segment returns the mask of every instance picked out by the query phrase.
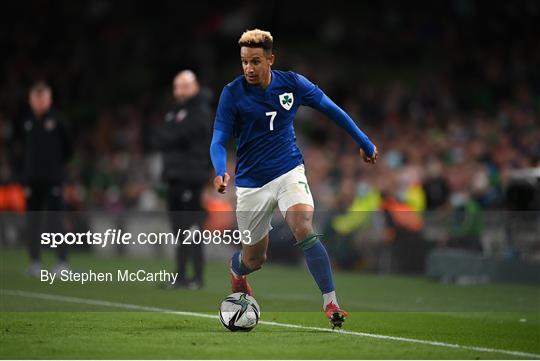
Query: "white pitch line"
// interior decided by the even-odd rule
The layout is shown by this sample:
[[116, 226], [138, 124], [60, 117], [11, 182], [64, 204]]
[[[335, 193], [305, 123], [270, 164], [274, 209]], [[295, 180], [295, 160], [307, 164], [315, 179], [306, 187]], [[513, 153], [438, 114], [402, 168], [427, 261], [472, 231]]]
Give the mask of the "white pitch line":
[[[498, 353], [513, 356], [527, 357], [535, 359], [540, 359], [540, 354], [529, 353], [525, 352], [464, 345], [401, 337], [351, 331], [343, 330], [333, 330], [328, 328], [324, 328], [291, 324], [267, 321], [261, 321], [258, 322], [264, 325], [305, 330], [319, 331], [333, 333], [338, 333], [347, 335], [410, 343], [449, 348], [481, 352]], [[18, 290], [11, 290], [5, 289], [0, 291], [2, 295], [16, 296], [70, 303], [100, 306], [141, 311], [205, 318], [218, 319], [218, 316], [195, 312], [178, 311], [169, 309], [113, 302], [101, 300], [96, 300], [50, 294], [41, 293]]]

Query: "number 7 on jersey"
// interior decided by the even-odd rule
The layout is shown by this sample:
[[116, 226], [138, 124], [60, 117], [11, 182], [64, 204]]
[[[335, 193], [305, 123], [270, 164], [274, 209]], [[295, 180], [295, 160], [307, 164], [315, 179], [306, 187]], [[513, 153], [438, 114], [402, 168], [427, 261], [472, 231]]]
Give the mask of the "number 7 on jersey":
[[271, 111], [269, 112], [265, 112], [266, 116], [270, 116], [270, 123], [269, 127], [270, 131], [272, 131], [274, 130], [273, 123], [275, 118], [277, 114], [277, 111]]

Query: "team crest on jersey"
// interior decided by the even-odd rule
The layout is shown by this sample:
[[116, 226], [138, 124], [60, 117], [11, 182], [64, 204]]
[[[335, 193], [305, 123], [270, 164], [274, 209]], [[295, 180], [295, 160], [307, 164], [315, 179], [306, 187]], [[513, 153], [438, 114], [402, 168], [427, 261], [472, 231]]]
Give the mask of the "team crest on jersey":
[[181, 122], [187, 117], [188, 113], [186, 109], [182, 109], [176, 114], [176, 118], [175, 119], [177, 123]]
[[44, 127], [46, 131], [53, 131], [56, 126], [56, 121], [54, 119], [50, 118], [47, 118], [44, 123]]
[[280, 94], [279, 97], [280, 104], [284, 109], [289, 110], [290, 110], [294, 102], [294, 98], [293, 93], [282, 93], [284, 94]]

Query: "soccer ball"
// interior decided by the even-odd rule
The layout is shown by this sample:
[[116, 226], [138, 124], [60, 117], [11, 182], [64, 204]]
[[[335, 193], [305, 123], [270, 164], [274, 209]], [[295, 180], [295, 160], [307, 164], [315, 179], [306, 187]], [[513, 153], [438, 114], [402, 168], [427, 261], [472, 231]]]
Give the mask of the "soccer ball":
[[220, 321], [224, 327], [233, 332], [238, 331], [251, 331], [257, 324], [260, 317], [260, 309], [258, 304], [254, 298], [244, 293], [237, 292], [239, 293], [234, 293], [226, 297], [221, 304], [219, 314]]

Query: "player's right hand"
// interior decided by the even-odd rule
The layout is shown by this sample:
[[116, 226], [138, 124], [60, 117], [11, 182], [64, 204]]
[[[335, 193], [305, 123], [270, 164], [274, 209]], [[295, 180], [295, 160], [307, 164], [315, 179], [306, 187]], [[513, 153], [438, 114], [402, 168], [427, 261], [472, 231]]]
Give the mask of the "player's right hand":
[[226, 194], [226, 189], [228, 182], [230, 179], [229, 173], [225, 173], [224, 176], [216, 176], [213, 181], [214, 187], [216, 191], [222, 194]]
[[374, 146], [374, 148], [373, 155], [370, 157], [369, 158], [363, 149], [360, 149], [360, 153], [362, 158], [364, 161], [364, 162], [374, 164], [377, 162], [378, 156], [378, 151], [376, 146]]

